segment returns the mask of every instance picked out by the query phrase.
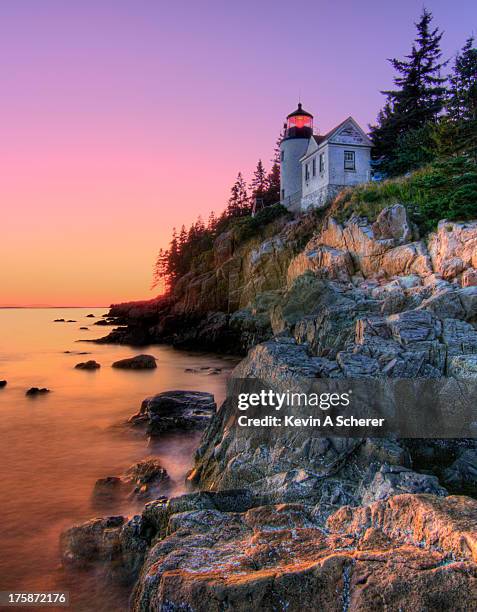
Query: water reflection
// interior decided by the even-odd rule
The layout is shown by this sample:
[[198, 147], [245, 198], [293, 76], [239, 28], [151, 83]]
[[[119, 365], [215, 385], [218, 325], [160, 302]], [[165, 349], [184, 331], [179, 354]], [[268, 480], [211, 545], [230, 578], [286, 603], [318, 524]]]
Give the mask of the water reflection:
[[[212, 392], [220, 404], [225, 394], [225, 379], [236, 360], [211, 355], [180, 352], [169, 347], [155, 346], [144, 349], [77, 342], [78, 338], [103, 336], [108, 328], [93, 325], [105, 310], [95, 309], [0, 309], [0, 378], [8, 381], [7, 387], [0, 389], [0, 505], [2, 512], [0, 547], [0, 590], [53, 590], [65, 585], [71, 590], [72, 610], [124, 610], [127, 592], [118, 588], [105, 590], [102, 582], [86, 572], [74, 577], [59, 568], [58, 537], [62, 528], [99, 514], [91, 502], [92, 489], [97, 478], [121, 474], [132, 464], [152, 454], [156, 456], [176, 483], [176, 492], [181, 492], [184, 475], [190, 467], [191, 455], [198, 442], [197, 434], [175, 435], [149, 443], [141, 432], [119, 425], [139, 410], [141, 402], [146, 396], [170, 389], [186, 389]], [[152, 354], [157, 358], [157, 370], [127, 371], [110, 368], [112, 362], [141, 352]], [[96, 371], [76, 370], [74, 365], [91, 358], [102, 364]], [[125, 501], [113, 513], [133, 514], [142, 504]], [[50, 394], [29, 398], [24, 391], [33, 386], [50, 388]], [[74, 323], [53, 323], [58, 318], [73, 319]], [[220, 368], [220, 373], [211, 374], [214, 368]], [[95, 314], [95, 318], [86, 318], [89, 313]], [[211, 370], [199, 370], [207, 365]], [[78, 330], [86, 325], [88, 330]]]

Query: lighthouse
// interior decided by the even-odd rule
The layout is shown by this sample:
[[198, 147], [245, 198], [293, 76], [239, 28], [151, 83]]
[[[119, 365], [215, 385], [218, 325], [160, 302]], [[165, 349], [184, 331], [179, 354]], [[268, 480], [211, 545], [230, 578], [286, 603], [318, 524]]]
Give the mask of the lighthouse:
[[280, 174], [280, 200], [287, 208], [291, 210], [300, 208], [302, 192], [302, 168], [300, 160], [307, 151], [309, 141], [313, 134], [313, 116], [302, 108], [302, 104], [298, 103], [298, 108], [287, 116], [287, 121], [285, 125], [285, 134], [280, 146], [281, 155]]

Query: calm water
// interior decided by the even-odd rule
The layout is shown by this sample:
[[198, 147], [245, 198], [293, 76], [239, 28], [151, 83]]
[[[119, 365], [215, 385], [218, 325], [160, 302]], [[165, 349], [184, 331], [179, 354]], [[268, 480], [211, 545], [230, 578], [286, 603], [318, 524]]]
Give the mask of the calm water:
[[[156, 455], [177, 484], [177, 492], [182, 492], [184, 475], [190, 467], [193, 452], [198, 442], [197, 435], [178, 435], [149, 445], [144, 435], [120, 425], [137, 410], [146, 396], [170, 389], [187, 389], [213, 392], [218, 404], [223, 400], [226, 377], [234, 364], [233, 360], [212, 355], [180, 352], [168, 347], [154, 346], [138, 350], [127, 347], [83, 343], [76, 340], [103, 336], [110, 328], [92, 325], [106, 311], [95, 309], [0, 309], [0, 378], [8, 381], [8, 386], [0, 390], [0, 590], [70, 590], [73, 610], [101, 611], [126, 609], [127, 594], [116, 587], [105, 588], [104, 581], [87, 572], [68, 573], [59, 566], [58, 539], [61, 529], [103, 513], [91, 507], [91, 491], [96, 480], [107, 475], [120, 475], [132, 464], [149, 455]], [[157, 369], [149, 371], [125, 371], [111, 368], [111, 362], [141, 352], [153, 354], [157, 359]], [[185, 368], [202, 366], [223, 367], [222, 374], [214, 376], [184, 372]], [[103, 366], [94, 372], [75, 370], [75, 363], [93, 358]], [[25, 390], [33, 386], [48, 387], [52, 393], [36, 398], [25, 397]], [[139, 509], [130, 505], [111, 509], [111, 514], [132, 514]], [[76, 323], [53, 323], [55, 318], [76, 319]], [[90, 355], [65, 354], [65, 351], [89, 351]], [[96, 319], [86, 318], [87, 313], [95, 313]], [[78, 327], [87, 325], [89, 331], [80, 331]]]

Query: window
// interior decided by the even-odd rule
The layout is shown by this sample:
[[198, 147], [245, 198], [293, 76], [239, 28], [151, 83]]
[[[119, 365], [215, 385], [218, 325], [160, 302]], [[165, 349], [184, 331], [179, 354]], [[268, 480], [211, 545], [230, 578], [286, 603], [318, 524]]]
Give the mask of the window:
[[282, 150], [281, 153], [281, 161], [285, 160], [284, 159], [284, 150]]
[[319, 157], [319, 169], [320, 173], [323, 173], [325, 169], [325, 154], [323, 153], [321, 153]]
[[344, 169], [350, 171], [355, 171], [355, 152], [353, 151], [344, 151]]
[[308, 181], [309, 179], [309, 163], [305, 164], [305, 180]]
[[316, 160], [315, 156], [312, 160], [312, 175], [315, 176], [316, 176]]
[[285, 191], [283, 188], [281, 191], [281, 199], [284, 200], [285, 198]]

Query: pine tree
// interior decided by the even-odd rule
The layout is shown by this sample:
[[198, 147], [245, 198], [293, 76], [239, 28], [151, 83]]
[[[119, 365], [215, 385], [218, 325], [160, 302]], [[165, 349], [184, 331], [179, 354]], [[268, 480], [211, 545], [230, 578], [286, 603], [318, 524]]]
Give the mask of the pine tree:
[[253, 199], [258, 198], [263, 198], [263, 195], [267, 188], [267, 179], [265, 170], [261, 159], [259, 159], [250, 184], [250, 189]]
[[246, 183], [240, 171], [236, 180], [231, 189], [231, 195], [229, 199], [226, 214], [231, 217], [237, 216], [241, 216], [249, 212], [249, 201], [247, 192]]
[[280, 201], [280, 164], [275, 162], [272, 167], [266, 178], [266, 190], [264, 194], [264, 201], [265, 205], [272, 205]]
[[382, 159], [382, 170], [393, 173], [392, 163], [396, 157], [399, 140], [412, 130], [419, 130], [428, 123], [435, 123], [444, 106], [446, 90], [444, 86], [445, 79], [439, 74], [445, 63], [440, 62], [441, 54], [440, 42], [443, 34], [437, 28], [431, 29], [432, 14], [424, 8], [420, 21], [416, 24], [417, 34], [410, 54], [403, 60], [395, 58], [389, 61], [398, 74], [394, 79], [396, 89], [381, 92], [387, 97], [384, 108], [379, 113], [377, 123], [370, 131], [374, 147], [374, 155]]
[[161, 248], [156, 259], [153, 270], [153, 278], [151, 288], [152, 290], [160, 285], [167, 291], [168, 287], [167, 275], [168, 261], [169, 256], [168, 251]]
[[281, 149], [280, 147], [281, 143], [285, 136], [285, 128], [282, 128], [278, 137], [274, 148], [274, 153], [272, 161], [271, 159], [272, 165], [276, 164], [280, 165], [281, 159]]
[[470, 36], [461, 51], [456, 57], [453, 68], [452, 73], [449, 78], [450, 83], [449, 94], [447, 101], [447, 107], [449, 118], [456, 121], [466, 120], [473, 121], [477, 120], [477, 48], [474, 47], [474, 37]]
[[211, 211], [209, 215], [207, 226], [207, 229], [212, 232], [215, 232], [216, 227], [217, 223], [217, 219], [215, 215], [214, 211]]
[[187, 231], [185, 225], [182, 225], [181, 230], [179, 234], [178, 241], [178, 246], [182, 251], [182, 249], [185, 245], [187, 241]]

